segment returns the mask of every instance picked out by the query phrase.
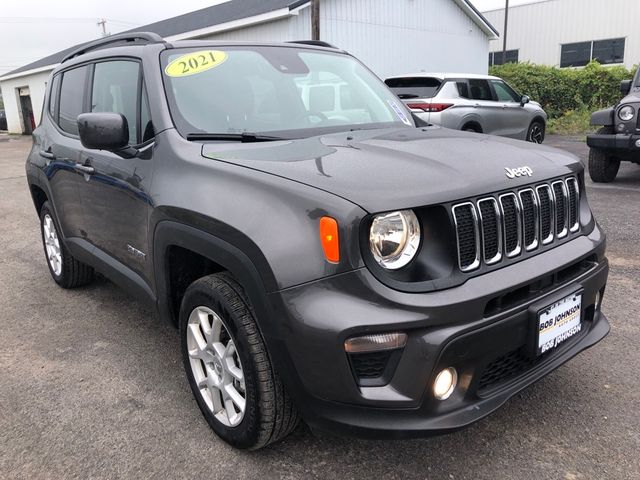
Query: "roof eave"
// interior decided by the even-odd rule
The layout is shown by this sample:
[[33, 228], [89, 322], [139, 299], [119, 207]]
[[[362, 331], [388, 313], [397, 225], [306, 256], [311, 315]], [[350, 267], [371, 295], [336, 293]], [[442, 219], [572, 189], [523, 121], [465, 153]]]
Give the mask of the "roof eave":
[[306, 0], [302, 1], [294, 2], [290, 5], [286, 7], [261, 14], [250, 17], [238, 19], [204, 28], [196, 30], [184, 32], [174, 35], [165, 38], [168, 41], [175, 41], [189, 39], [194, 39], [226, 31], [234, 30], [286, 18], [290, 16], [297, 15], [300, 10], [310, 3]]
[[482, 14], [479, 10], [477, 10], [469, 0], [453, 0], [480, 28], [487, 36], [491, 40], [499, 39], [499, 32]]
[[52, 64], [32, 69], [12, 74], [11, 72], [0, 77], [0, 82], [22, 77], [35, 74], [51, 71], [55, 69], [60, 63], [55, 63], [57, 64]]

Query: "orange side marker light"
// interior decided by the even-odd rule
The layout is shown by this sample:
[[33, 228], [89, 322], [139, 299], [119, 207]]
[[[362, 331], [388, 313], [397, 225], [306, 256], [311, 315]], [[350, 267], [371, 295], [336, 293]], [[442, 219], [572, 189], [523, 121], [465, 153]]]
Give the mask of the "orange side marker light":
[[334, 263], [339, 263], [340, 259], [340, 254], [338, 230], [338, 223], [333, 217], [323, 216], [320, 220], [319, 230], [322, 247], [327, 261]]

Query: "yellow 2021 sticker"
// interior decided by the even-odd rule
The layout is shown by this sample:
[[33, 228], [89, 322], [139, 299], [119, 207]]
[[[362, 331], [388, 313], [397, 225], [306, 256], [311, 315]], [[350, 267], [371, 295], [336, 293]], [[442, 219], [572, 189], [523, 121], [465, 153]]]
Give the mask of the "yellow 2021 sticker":
[[165, 73], [171, 77], [182, 77], [197, 74], [218, 66], [225, 62], [228, 57], [227, 53], [223, 51], [213, 50], [204, 50], [183, 55], [170, 62], [165, 69]]

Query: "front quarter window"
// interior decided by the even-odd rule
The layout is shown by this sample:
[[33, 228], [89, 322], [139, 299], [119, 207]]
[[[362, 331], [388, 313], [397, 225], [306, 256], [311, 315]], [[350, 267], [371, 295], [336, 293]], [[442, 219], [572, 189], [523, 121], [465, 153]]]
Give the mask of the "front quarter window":
[[[399, 99], [376, 77], [353, 57], [345, 54], [293, 47], [262, 47], [218, 46], [207, 49], [174, 49], [163, 52], [161, 58], [165, 87], [174, 123], [183, 136], [193, 133], [211, 133], [230, 134], [279, 132], [282, 137], [299, 138], [314, 135], [316, 131], [341, 131], [355, 129], [414, 126], [409, 112]], [[204, 66], [197, 62], [208, 62]]]

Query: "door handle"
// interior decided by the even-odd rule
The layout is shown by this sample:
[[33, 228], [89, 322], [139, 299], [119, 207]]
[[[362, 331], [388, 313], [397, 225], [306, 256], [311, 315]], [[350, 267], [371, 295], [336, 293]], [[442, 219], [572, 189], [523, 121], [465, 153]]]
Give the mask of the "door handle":
[[51, 160], [55, 160], [56, 158], [56, 156], [50, 151], [40, 150], [39, 153], [40, 156], [47, 159]]
[[477, 103], [472, 106], [475, 108], [479, 108], [480, 106], [481, 105]]
[[86, 165], [78, 164], [76, 164], [75, 167], [78, 170], [86, 174], [91, 174], [95, 173], [95, 171], [94, 167]]

